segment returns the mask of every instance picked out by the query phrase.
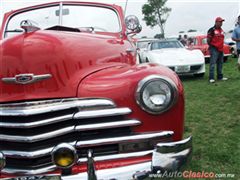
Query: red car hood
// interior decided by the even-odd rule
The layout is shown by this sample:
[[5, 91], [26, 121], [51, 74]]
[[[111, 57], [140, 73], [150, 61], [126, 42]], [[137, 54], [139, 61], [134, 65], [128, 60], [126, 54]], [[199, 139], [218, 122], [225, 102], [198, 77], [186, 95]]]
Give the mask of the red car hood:
[[[122, 56], [114, 46], [118, 44], [115, 37], [92, 34], [68, 32], [41, 31], [25, 34], [6, 39], [0, 43], [0, 87], [1, 91], [0, 96], [0, 102], [36, 99], [76, 97], [78, 86], [82, 79], [88, 75], [99, 70], [117, 65]], [[3, 82], [2, 78], [11, 78], [21, 74], [29, 74], [27, 73], [36, 75], [51, 74], [51, 78], [28, 84], [19, 84]], [[100, 50], [99, 47], [103, 47]]]

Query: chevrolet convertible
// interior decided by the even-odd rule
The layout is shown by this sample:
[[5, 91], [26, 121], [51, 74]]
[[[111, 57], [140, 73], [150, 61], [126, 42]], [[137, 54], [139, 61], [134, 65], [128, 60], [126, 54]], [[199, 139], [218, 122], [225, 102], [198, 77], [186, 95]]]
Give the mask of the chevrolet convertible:
[[155, 64], [136, 64], [136, 49], [131, 37], [142, 30], [137, 17], [132, 15], [125, 17], [121, 6], [100, 3], [80, 2], [56, 2], [24, 8], [6, 13], [0, 31], [0, 141], [0, 179], [9, 179], [14, 178], [20, 180], [49, 179], [84, 179], [137, 179], [148, 177], [152, 173], [180, 171], [184, 164], [190, 159], [192, 151], [192, 141], [191, 136], [183, 140], [184, 126], [184, 100], [183, 87], [177, 75], [169, 69], [163, 66]]

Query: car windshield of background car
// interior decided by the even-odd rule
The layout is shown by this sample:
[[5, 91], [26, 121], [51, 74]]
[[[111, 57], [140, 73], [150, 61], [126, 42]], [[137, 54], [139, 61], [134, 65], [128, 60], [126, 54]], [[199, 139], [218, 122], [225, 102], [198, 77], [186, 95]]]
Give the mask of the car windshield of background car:
[[151, 48], [153, 50], [168, 48], [184, 48], [183, 45], [182, 45], [177, 41], [163, 41], [161, 42], [153, 42]]
[[205, 44], [203, 45], [207, 44], [207, 38], [203, 38], [205, 39], [202, 39], [202, 44]]
[[31, 20], [35, 25], [41, 29], [44, 29], [58, 25], [75, 28], [80, 28], [82, 27], [87, 28], [91, 27], [93, 31], [108, 32], [120, 32], [121, 28], [120, 27], [119, 19], [117, 13], [113, 10], [109, 8], [100, 7], [92, 6], [68, 5], [63, 6], [63, 10], [68, 13], [62, 13], [62, 23], [60, 20], [59, 5], [55, 5], [57, 6], [46, 7], [35, 9], [30, 9], [26, 11], [18, 13], [11, 17], [9, 21], [5, 30], [5, 37], [12, 36], [24, 32], [20, 27], [21, 22], [24, 20]]
[[148, 41], [144, 41], [140, 42], [141, 41], [137, 42], [137, 46], [139, 49], [143, 49], [147, 48], [147, 46], [149, 42]]

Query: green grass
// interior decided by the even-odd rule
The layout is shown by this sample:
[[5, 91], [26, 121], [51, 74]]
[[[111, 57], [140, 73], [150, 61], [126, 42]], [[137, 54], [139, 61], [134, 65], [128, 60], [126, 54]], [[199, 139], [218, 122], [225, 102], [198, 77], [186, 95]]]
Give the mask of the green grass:
[[240, 179], [240, 100], [240, 71], [237, 70], [236, 66], [237, 58], [229, 58], [225, 64], [224, 62], [223, 70], [224, 76], [230, 79], [227, 81], [218, 81], [214, 84], [210, 84], [208, 81], [208, 74], [209, 64], [206, 65], [206, 75], [202, 78], [197, 78], [191, 77], [185, 78], [181, 78], [184, 86], [185, 94], [185, 137], [192, 135], [193, 137], [193, 154], [192, 159], [186, 169], [197, 172], [201, 171], [228, 174], [235, 174], [235, 179]]

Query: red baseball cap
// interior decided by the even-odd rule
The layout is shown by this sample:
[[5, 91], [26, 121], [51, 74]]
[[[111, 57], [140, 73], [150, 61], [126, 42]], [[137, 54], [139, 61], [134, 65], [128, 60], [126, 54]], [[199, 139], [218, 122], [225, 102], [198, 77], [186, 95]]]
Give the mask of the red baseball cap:
[[220, 22], [225, 21], [223, 18], [219, 17], [218, 16], [215, 20], [215, 22]]

